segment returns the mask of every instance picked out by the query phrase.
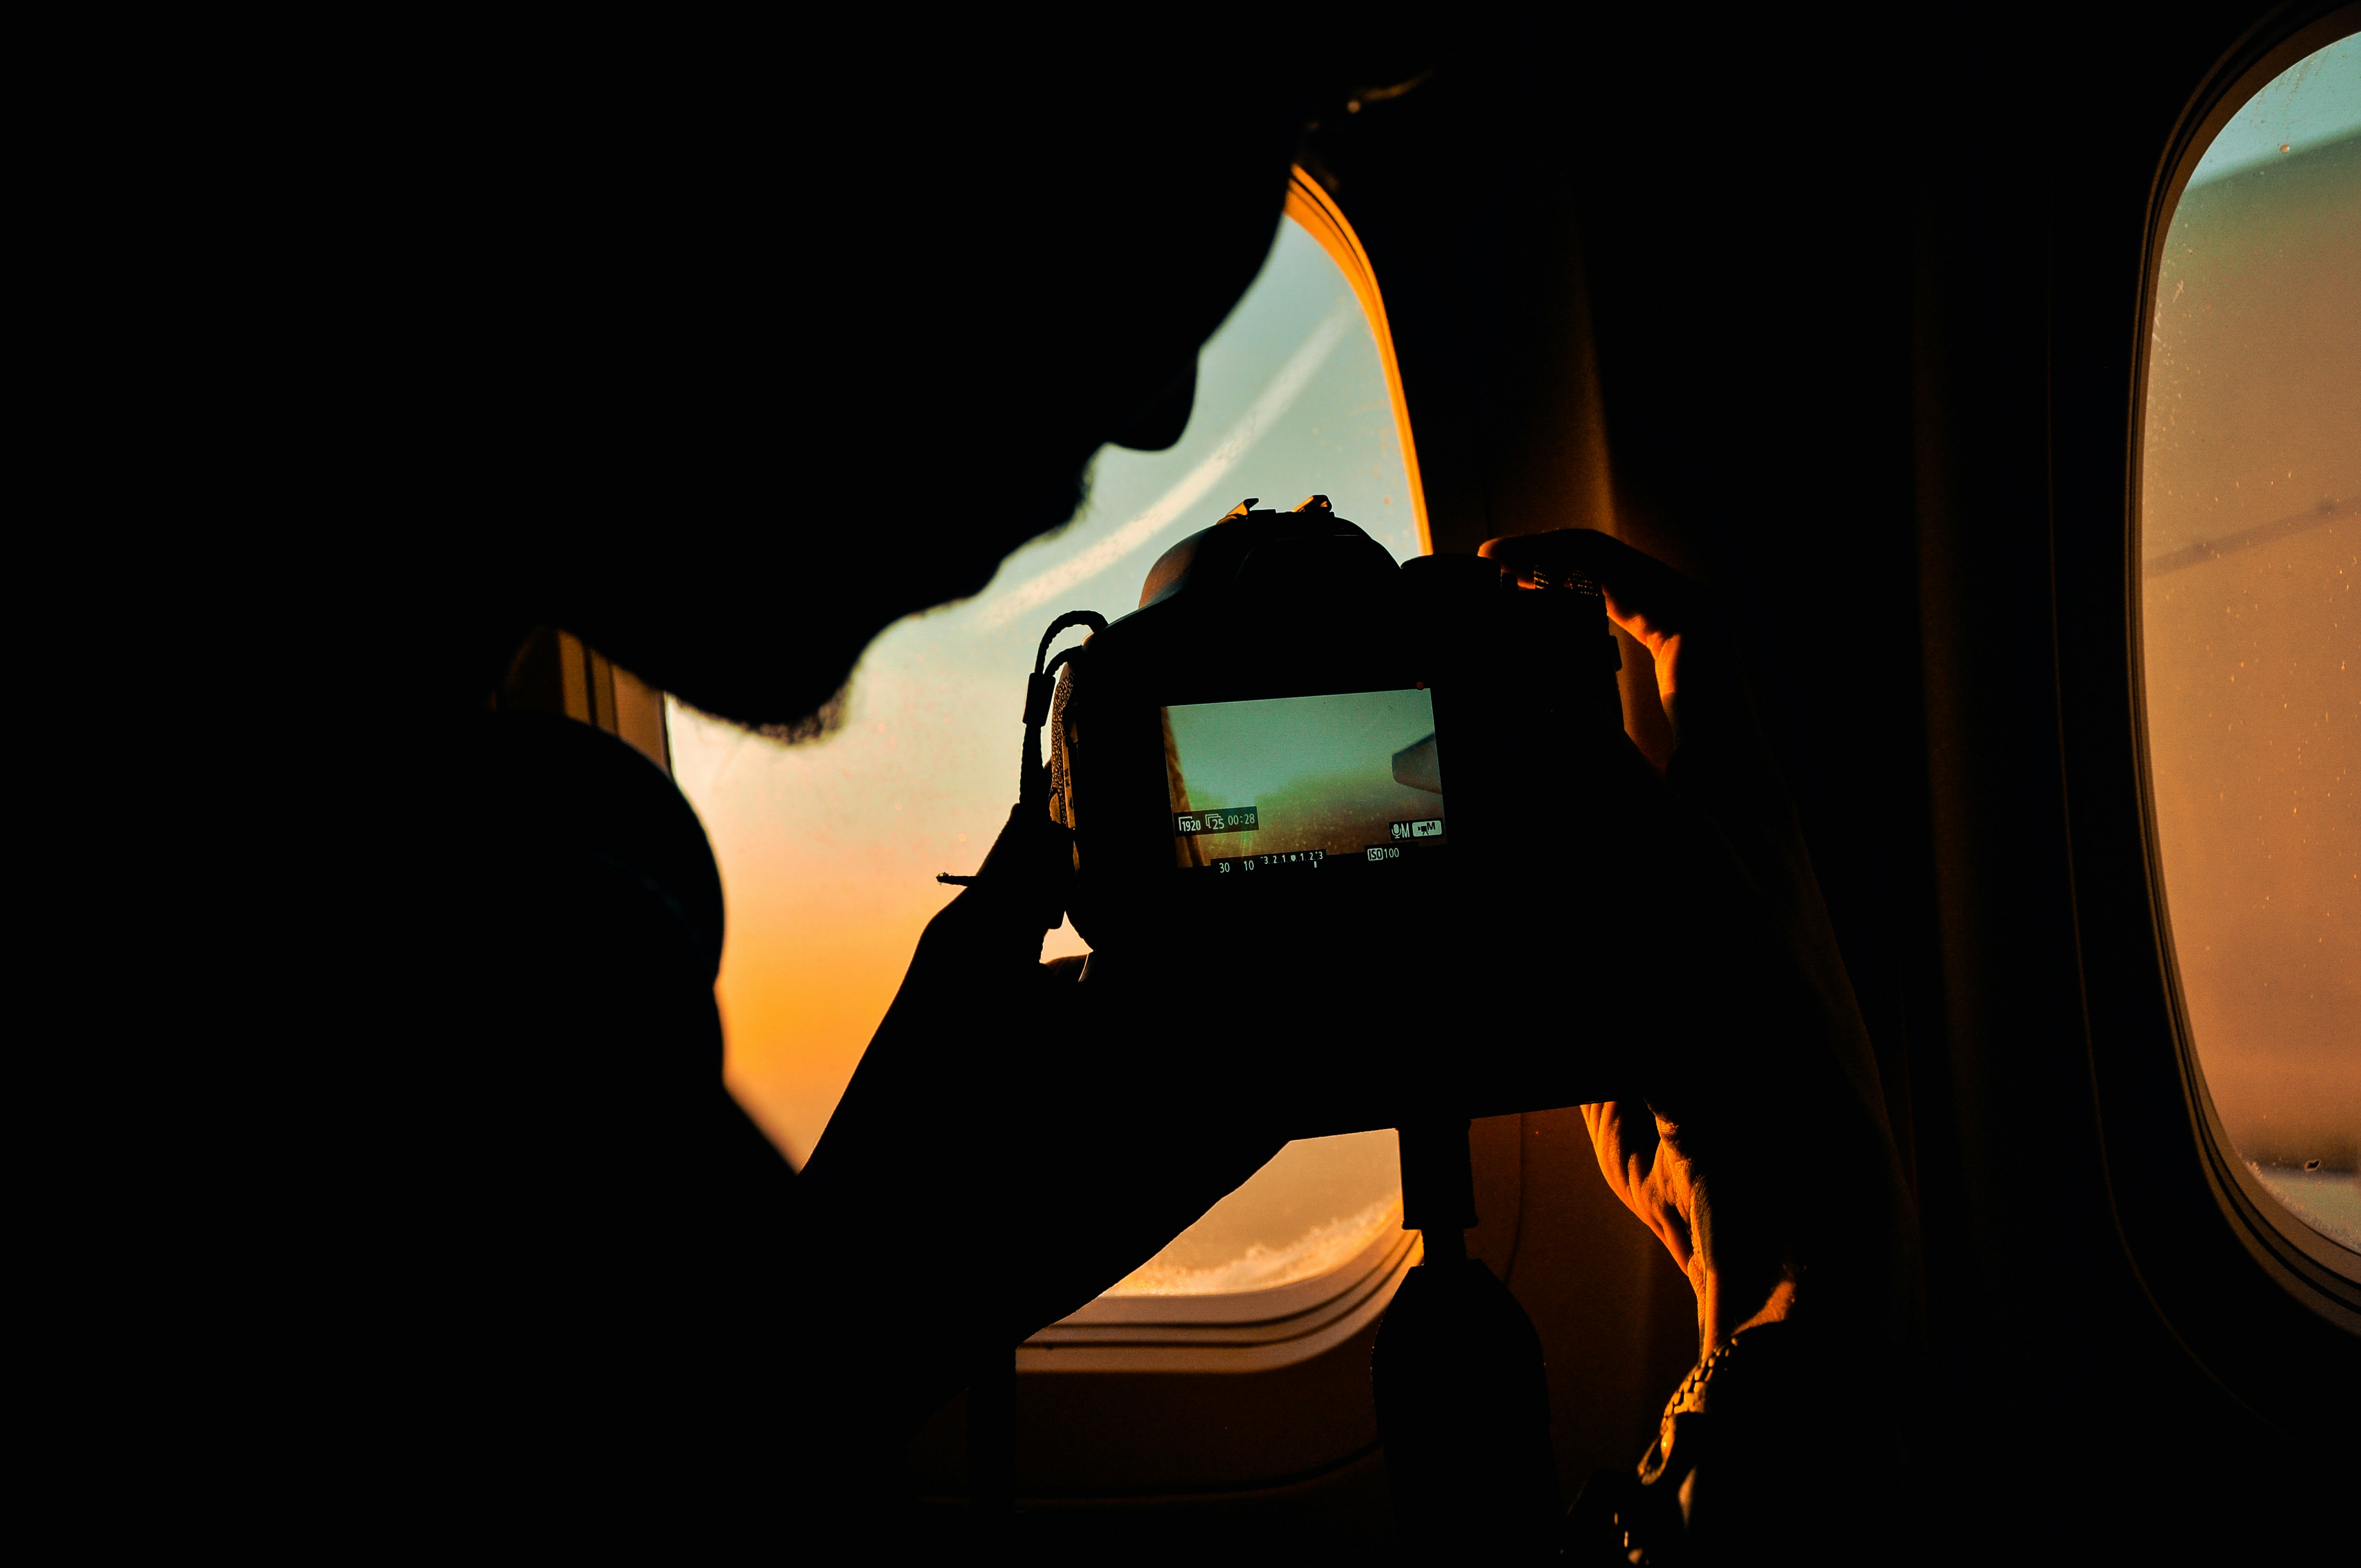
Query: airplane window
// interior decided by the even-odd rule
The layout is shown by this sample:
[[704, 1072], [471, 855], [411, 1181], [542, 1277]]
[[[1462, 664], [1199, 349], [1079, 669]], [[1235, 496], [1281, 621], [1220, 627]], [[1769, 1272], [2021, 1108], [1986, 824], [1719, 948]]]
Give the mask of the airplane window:
[[[674, 774], [708, 828], [729, 900], [727, 943], [719, 982], [730, 1090], [792, 1158], [809, 1154], [892, 997], [924, 924], [954, 894], [935, 874], [974, 871], [1014, 802], [1026, 679], [1044, 625], [1062, 609], [1093, 609], [1111, 618], [1135, 609], [1145, 573], [1164, 549], [1251, 496], [1284, 508], [1316, 491], [1400, 558], [1421, 551], [1421, 527], [1380, 342], [1347, 277], [1311, 231], [1287, 221], [1258, 280], [1202, 353], [1195, 410], [1181, 442], [1162, 454], [1104, 448], [1092, 471], [1088, 501], [1071, 526], [1016, 553], [976, 598], [897, 623], [866, 652], [840, 730], [818, 741], [786, 749], [672, 704], [668, 711]], [[1209, 1294], [1282, 1285], [1326, 1272], [1399, 1224], [1400, 1188], [1393, 1133], [1299, 1141], [1119, 1288], [1121, 1294]], [[1045, 957], [1085, 951], [1070, 925], [1050, 935]]]
[[2200, 161], [2167, 229], [2152, 328], [2145, 418], [2141, 563], [2147, 743], [2162, 878], [2189, 1027], [2213, 1106], [2237, 1157], [2296, 1221], [2348, 1249], [2361, 1246], [2361, 37], [2346, 37], [2281, 73], [2227, 124]]

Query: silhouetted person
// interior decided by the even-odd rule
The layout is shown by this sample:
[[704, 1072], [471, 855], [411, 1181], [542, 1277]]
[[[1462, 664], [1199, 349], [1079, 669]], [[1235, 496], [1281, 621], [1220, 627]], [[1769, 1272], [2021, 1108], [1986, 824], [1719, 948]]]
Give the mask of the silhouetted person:
[[[1196, 354], [1268, 252], [1299, 130], [1356, 79], [1411, 75], [1389, 65], [1329, 67], [1258, 38], [1179, 59], [1168, 40], [1077, 67], [1071, 38], [903, 38], [870, 65], [713, 38], [500, 49], [395, 149], [366, 327], [385, 491], [441, 564], [412, 675], [431, 821], [419, 938], [437, 1005], [398, 1073], [404, 1117], [390, 1185], [404, 1219], [385, 1286], [389, 1486], [425, 1514], [463, 1504], [528, 1537], [541, 1527], [687, 1537], [785, 1506], [860, 1516], [891, 1448], [980, 1365], [1111, 1285], [1259, 1167], [1290, 1134], [1231, 1085], [1119, 1074], [1051, 1017], [1071, 970], [1041, 967], [1043, 823], [1015, 822], [982, 881], [929, 924], [904, 985], [803, 1179], [793, 1174], [724, 1092], [711, 988], [726, 917], [709, 850], [676, 790], [618, 740], [558, 720], [482, 710], [532, 630], [560, 625], [684, 702], [753, 729], [815, 733], [867, 641], [898, 616], [977, 591], [1007, 551], [1071, 515], [1090, 456], [1106, 442], [1167, 446], [1186, 422]], [[1740, 1043], [1669, 1038], [1638, 1102], [1593, 1109], [1602, 1168], [1690, 1270], [1708, 1352], [1783, 1312], [1886, 1344], [1900, 1284], [1886, 1143], [1862, 1121], [1858, 1021], [1830, 995], [1819, 1058], [1754, 1061]], [[1785, 961], [1804, 991], [1842, 985], [1781, 795], [1737, 764], [1706, 806], [1776, 928], [1803, 931]], [[1600, 573], [1665, 673], [1691, 668], [1660, 580], [1622, 561]], [[1734, 1109], [1768, 1083], [1800, 1119], [1763, 1128]], [[1683, 751], [1709, 732], [1682, 687]], [[1750, 937], [1701, 911], [1709, 941]]]
[[975, 1368], [1126, 1274], [1268, 1158], [1287, 1135], [1244, 1115], [1086, 1071], [1092, 1047], [1043, 1024], [1042, 896], [994, 870], [930, 924], [904, 989], [800, 1180], [723, 1091], [712, 987], [726, 918], [710, 850], [671, 783], [618, 740], [558, 718], [484, 709], [534, 627], [562, 626], [653, 685], [711, 714], [778, 734], [818, 732], [866, 642], [897, 617], [977, 591], [1010, 549], [1071, 517], [1102, 444], [1170, 445], [1188, 419], [1197, 349], [1254, 279], [1272, 243], [1301, 128], [1356, 78], [1271, 38], [1176, 49], [1169, 41], [1027, 38], [1000, 27], [895, 40], [871, 59], [790, 57], [766, 39], [634, 36], [479, 53], [395, 148], [360, 329], [382, 389], [384, 484], [442, 553], [409, 683], [427, 740], [417, 774], [431, 821], [417, 932], [434, 1000], [395, 1069], [398, 1244], [383, 1260], [392, 1490], [426, 1512], [456, 1504], [512, 1523], [684, 1536], [795, 1506], [862, 1520], [897, 1443]]

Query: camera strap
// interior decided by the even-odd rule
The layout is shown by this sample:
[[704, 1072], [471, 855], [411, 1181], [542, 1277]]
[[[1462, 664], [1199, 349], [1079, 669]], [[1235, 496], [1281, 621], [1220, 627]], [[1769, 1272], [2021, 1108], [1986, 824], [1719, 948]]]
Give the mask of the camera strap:
[[[1052, 659], [1048, 652], [1059, 634], [1075, 626], [1088, 626], [1093, 633], [1106, 630], [1107, 619], [1093, 611], [1077, 610], [1059, 615], [1044, 632], [1038, 649], [1034, 670], [1028, 677], [1023, 717], [1025, 732], [1019, 767], [1019, 790], [1016, 818], [1050, 816], [1051, 766], [1041, 758], [1041, 738], [1058, 692], [1060, 673], [1081, 650], [1080, 645], [1062, 650]], [[958, 886], [975, 886], [981, 873], [970, 875], [939, 872], [937, 882]]]
[[1041, 731], [1050, 714], [1060, 669], [1081, 651], [1080, 645], [1060, 651], [1054, 659], [1048, 657], [1050, 645], [1061, 632], [1078, 625], [1088, 626], [1094, 634], [1107, 629], [1107, 618], [1092, 611], [1079, 610], [1060, 614], [1044, 632], [1038, 650], [1035, 669], [1028, 680], [1024, 715], [1025, 737], [1020, 775], [1019, 805], [1035, 811], [1048, 810], [1049, 788], [1049, 769], [1040, 755]]

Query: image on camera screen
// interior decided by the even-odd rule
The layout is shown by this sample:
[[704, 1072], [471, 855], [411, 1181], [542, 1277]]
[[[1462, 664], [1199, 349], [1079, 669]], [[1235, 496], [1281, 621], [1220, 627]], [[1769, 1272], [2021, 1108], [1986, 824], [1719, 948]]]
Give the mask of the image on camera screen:
[[1165, 707], [1163, 713], [1166, 770], [1177, 866], [1222, 873], [1400, 864], [1439, 850], [1445, 841], [1441, 775], [1431, 694], [1422, 688]]

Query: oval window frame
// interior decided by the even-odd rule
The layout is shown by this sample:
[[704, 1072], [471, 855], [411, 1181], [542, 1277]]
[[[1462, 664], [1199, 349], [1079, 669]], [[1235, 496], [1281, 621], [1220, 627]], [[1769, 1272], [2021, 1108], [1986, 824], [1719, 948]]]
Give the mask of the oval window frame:
[[2125, 557], [2125, 590], [2130, 628], [2129, 657], [2140, 809], [2150, 899], [2177, 1062], [2207, 1184], [2243, 1245], [2277, 1282], [2318, 1314], [2351, 1332], [2361, 1333], [2361, 1255], [2307, 1226], [2270, 1195], [2236, 1151], [2212, 1098], [2188, 1011], [2164, 879], [2149, 746], [2145, 675], [2146, 638], [2143, 543], [2146, 517], [2144, 485], [2152, 338], [2146, 325], [2155, 319], [2167, 237], [2189, 182], [2205, 154], [2234, 116], [2290, 67], [2342, 38], [2361, 33], [2361, 4], [2346, 4], [2316, 16], [2272, 38], [2255, 38], [2223, 63], [2183, 115], [2166, 153], [2150, 211], [2141, 272], [2128, 482], [2131, 503]]

